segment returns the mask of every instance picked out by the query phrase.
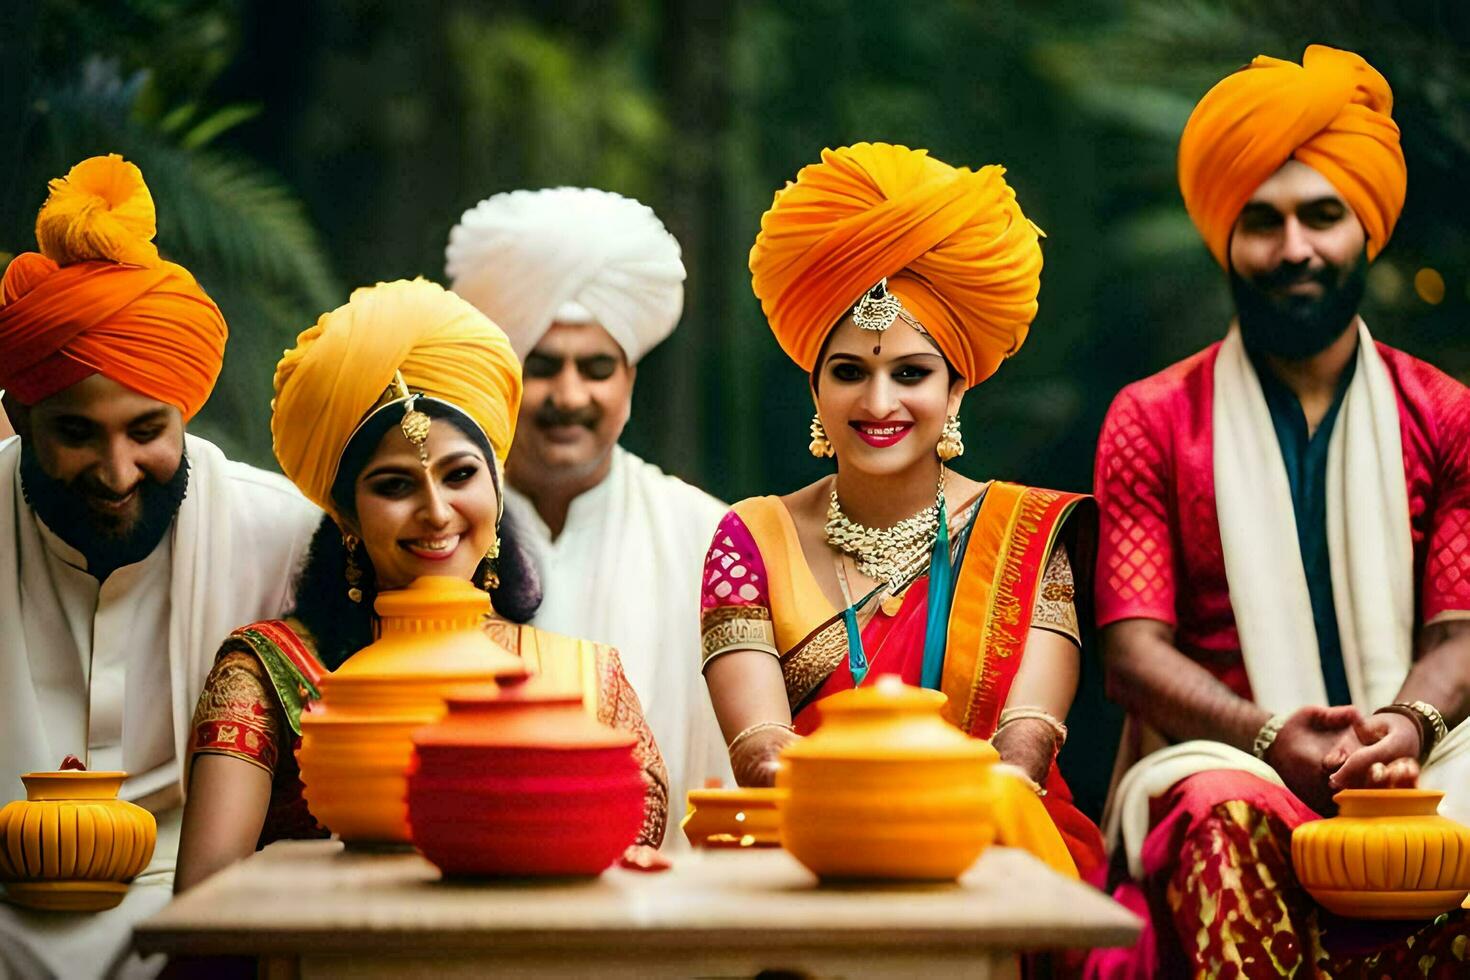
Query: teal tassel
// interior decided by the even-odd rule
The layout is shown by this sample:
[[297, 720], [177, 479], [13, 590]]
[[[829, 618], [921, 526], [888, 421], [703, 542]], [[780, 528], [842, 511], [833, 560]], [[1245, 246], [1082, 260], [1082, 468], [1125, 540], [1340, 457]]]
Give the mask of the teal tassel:
[[865, 655], [857, 620], [855, 606], [851, 605], [844, 610], [843, 615], [846, 628], [850, 670], [854, 681], [854, 687], [860, 686], [867, 675], [870, 666]]
[[921, 675], [921, 687], [937, 690], [941, 688], [943, 664], [947, 643], [948, 622], [952, 603], [954, 572], [950, 554], [950, 543], [945, 499], [941, 497], [939, 504], [939, 526], [929, 568], [927, 617]]

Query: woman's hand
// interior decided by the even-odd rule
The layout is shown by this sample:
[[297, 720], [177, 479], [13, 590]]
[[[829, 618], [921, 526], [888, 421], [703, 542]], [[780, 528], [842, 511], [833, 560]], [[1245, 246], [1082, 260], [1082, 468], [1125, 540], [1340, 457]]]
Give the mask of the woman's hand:
[[741, 735], [731, 744], [730, 755], [732, 768], [737, 784], [742, 787], [773, 787], [780, 765], [778, 756], [785, 747], [798, 740], [800, 736], [782, 724], [772, 723], [763, 727], [754, 727]]
[[1056, 733], [1050, 725], [1040, 719], [1020, 718], [1009, 722], [992, 736], [991, 743], [1000, 755], [1002, 762], [1011, 766], [1023, 773], [1033, 784], [1044, 785], [1056, 751]]

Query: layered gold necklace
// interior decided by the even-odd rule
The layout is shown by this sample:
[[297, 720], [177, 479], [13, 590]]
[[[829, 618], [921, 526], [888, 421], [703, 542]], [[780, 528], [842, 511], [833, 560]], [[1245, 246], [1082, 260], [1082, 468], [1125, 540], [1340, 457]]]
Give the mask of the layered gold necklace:
[[832, 547], [852, 557], [859, 571], [873, 581], [896, 587], [914, 575], [929, 561], [939, 528], [940, 504], [944, 497], [945, 469], [941, 466], [935, 503], [887, 528], [871, 528], [853, 521], [843, 512], [835, 487], [831, 492], [825, 529], [826, 542]]

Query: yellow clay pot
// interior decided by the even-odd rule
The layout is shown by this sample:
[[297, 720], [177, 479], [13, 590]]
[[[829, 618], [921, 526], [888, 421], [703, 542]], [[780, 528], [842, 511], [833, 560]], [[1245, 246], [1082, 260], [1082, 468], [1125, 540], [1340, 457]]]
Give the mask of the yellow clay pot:
[[773, 847], [780, 845], [778, 803], [785, 790], [758, 788], [709, 788], [689, 791], [687, 795], [687, 812], [680, 826], [692, 847], [723, 848]]
[[143, 808], [115, 797], [127, 775], [123, 771], [67, 771], [25, 773], [22, 777], [28, 800], [11, 802], [0, 810], [0, 877], [11, 900], [29, 908], [62, 911], [99, 911], [116, 907], [125, 896], [129, 882], [151, 861], [158, 833], [154, 816]]
[[781, 845], [823, 879], [896, 879], [951, 880], [962, 874], [994, 839], [992, 766], [1000, 756], [987, 742], [971, 738], [942, 719], [943, 693], [905, 686], [895, 677], [883, 677], [872, 686], [834, 695], [820, 703], [822, 723], [815, 733], [785, 749], [776, 786], [788, 792], [780, 804]]
[[464, 684], [494, 684], [494, 677], [525, 672], [520, 659], [491, 640], [481, 627], [491, 610], [489, 596], [465, 580], [432, 575], [415, 580], [406, 589], [381, 593], [374, 604], [380, 619], [380, 637], [348, 660], [320, 684], [322, 698], [301, 715], [302, 744], [298, 756], [306, 801], [315, 818], [345, 841], [367, 843], [409, 843], [405, 778], [412, 754], [411, 734], [445, 715], [445, 695]]
[[1292, 859], [1298, 879], [1319, 904], [1343, 916], [1377, 919], [1430, 919], [1461, 904], [1470, 892], [1470, 829], [1436, 813], [1443, 792], [1423, 789], [1343, 790], [1334, 797], [1340, 808], [1339, 817], [1300, 824], [1292, 834]]

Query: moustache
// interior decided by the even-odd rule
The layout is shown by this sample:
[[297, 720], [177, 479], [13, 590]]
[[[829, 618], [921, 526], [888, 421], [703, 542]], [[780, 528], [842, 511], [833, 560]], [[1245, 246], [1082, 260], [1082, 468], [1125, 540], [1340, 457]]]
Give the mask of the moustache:
[[1309, 282], [1318, 284], [1329, 291], [1335, 284], [1335, 270], [1329, 265], [1315, 271], [1306, 266], [1291, 265], [1285, 263], [1270, 272], [1251, 280], [1261, 290], [1274, 290]]
[[580, 426], [594, 430], [602, 418], [602, 411], [591, 405], [571, 410], [563, 410], [548, 401], [539, 408], [534, 417], [534, 423], [541, 427]]
[[126, 491], [119, 493], [109, 489], [100, 483], [84, 478], [74, 481], [70, 488], [85, 498], [93, 498], [106, 502], [116, 503], [125, 500], [140, 488], [147, 481], [146, 477], [141, 479]]

